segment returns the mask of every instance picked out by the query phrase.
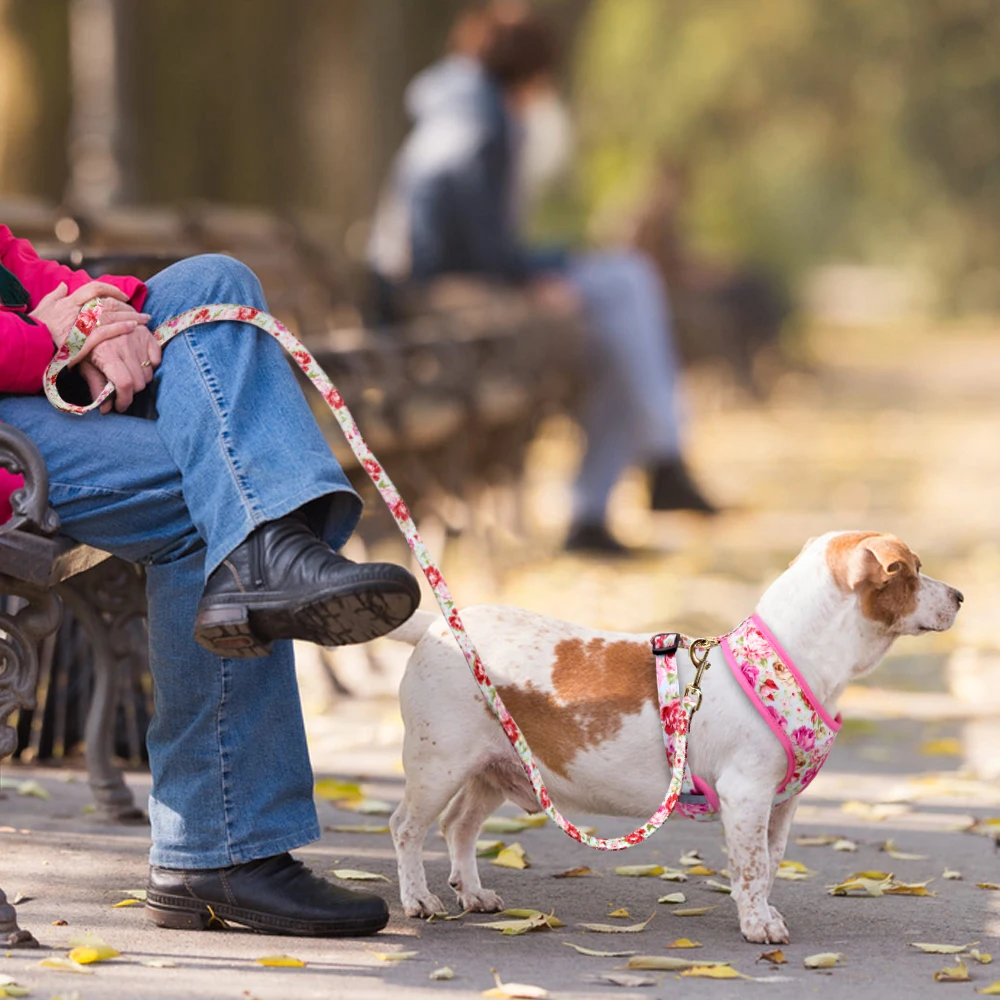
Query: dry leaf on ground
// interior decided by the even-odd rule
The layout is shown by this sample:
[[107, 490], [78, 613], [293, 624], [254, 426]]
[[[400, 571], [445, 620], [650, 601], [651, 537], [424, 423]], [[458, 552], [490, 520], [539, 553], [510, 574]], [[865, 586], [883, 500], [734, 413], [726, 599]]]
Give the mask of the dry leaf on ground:
[[701, 865], [703, 860], [697, 850], [692, 850], [687, 852], [680, 857], [679, 862], [682, 866], [690, 867], [694, 866]]
[[368, 881], [375, 881], [380, 880], [388, 882], [391, 880], [385, 876], [380, 874], [354, 869], [336, 869], [331, 872], [337, 878], [343, 880]]
[[419, 953], [416, 951], [401, 951], [391, 953], [371, 952], [371, 954], [385, 962], [395, 962], [404, 961], [414, 957]]
[[999, 980], [982, 989], [977, 989], [976, 992], [981, 995], [1000, 996], [1000, 980]]
[[682, 892], [674, 892], [659, 897], [657, 902], [661, 904], [680, 904], [686, 902], [686, 895]]
[[314, 794], [319, 798], [330, 801], [359, 800], [364, 797], [360, 785], [356, 782], [346, 781], [334, 778], [325, 778], [316, 781], [314, 787]]
[[87, 965], [115, 958], [120, 956], [120, 952], [105, 943], [101, 942], [92, 945], [76, 946], [69, 951], [68, 956], [70, 960], [83, 965]]
[[658, 980], [653, 977], [616, 972], [598, 974], [590, 978], [596, 982], [604, 982], [614, 985], [629, 988], [636, 988], [657, 985]]
[[483, 928], [498, 931], [507, 936], [517, 936], [534, 931], [554, 929], [565, 925], [552, 914], [545, 914], [536, 910], [510, 910], [503, 913], [514, 915], [516, 919], [494, 921], [488, 923], [466, 924], [470, 927]]
[[614, 869], [615, 874], [628, 877], [642, 877], [662, 875], [665, 871], [664, 866], [647, 864], [645, 865], [633, 865], [619, 866]]
[[612, 925], [597, 923], [582, 923], [577, 925], [589, 931], [601, 933], [639, 933], [645, 929], [655, 916], [655, 911], [646, 921], [632, 925]]
[[142, 900], [129, 898], [127, 899], [121, 900], [111, 905], [111, 908], [121, 908], [140, 905], [138, 906], [144, 905]]
[[392, 803], [375, 799], [364, 798], [360, 799], [348, 799], [336, 802], [337, 808], [365, 815], [391, 815], [395, 808]]
[[835, 835], [803, 835], [795, 838], [794, 843], [799, 846], [812, 847], [830, 846], [836, 843], [840, 838]]
[[666, 868], [664, 872], [658, 877], [662, 880], [678, 882], [684, 882], [688, 881], [688, 874], [682, 870]]
[[951, 954], [960, 954], [980, 942], [976, 941], [968, 944], [958, 945], [953, 945], [922, 942], [911, 942], [911, 946], [916, 948], [925, 953], [950, 955]]
[[675, 909], [671, 911], [672, 915], [682, 917], [694, 917], [703, 915], [716, 908], [715, 904], [709, 906], [688, 908], [684, 909]]
[[996, 891], [1000, 890], [1000, 884], [993, 883], [989, 882], [976, 882], [977, 887], [981, 889], [988, 890]]
[[703, 884], [712, 891], [727, 894], [731, 894], [732, 890], [731, 886], [726, 884], [721, 883], [712, 879], [709, 879]]
[[961, 871], [954, 869], [946, 868], [942, 874], [942, 878], [946, 880], [962, 880], [962, 875]]
[[721, 965], [699, 965], [680, 972], [681, 977], [693, 977], [717, 979], [725, 979], [748, 978], [730, 967]]
[[35, 797], [46, 800], [50, 800], [52, 795], [38, 782], [34, 780], [27, 780], [17, 784], [17, 791], [19, 795], [24, 796]]
[[530, 863], [527, 859], [526, 853], [523, 847], [518, 841], [499, 851], [496, 857], [492, 859], [489, 863], [496, 866], [518, 870], [522, 870], [530, 867]]
[[718, 874], [717, 870], [713, 869], [702, 864], [698, 864], [688, 868], [687, 875], [702, 876], [712, 876]]
[[152, 968], [174, 968], [178, 967], [178, 963], [168, 958], [155, 958], [142, 961], [142, 965]]
[[581, 954], [592, 957], [607, 958], [632, 956], [636, 954], [634, 951], [603, 951], [590, 949], [580, 945], [570, 942], [562, 942], [563, 944], [572, 948]]
[[454, 972], [450, 967], [446, 966], [434, 970], [430, 973], [428, 978], [433, 981], [447, 981], [454, 978]]
[[544, 917], [550, 928], [554, 929], [564, 927], [564, 923], [555, 916], [553, 911], [546, 913], [537, 909], [517, 908], [510, 908], [502, 911], [503, 915], [522, 919], [526, 919], [540, 916]]
[[631, 915], [627, 908], [616, 908], [608, 913], [608, 917], [617, 918], [629, 918]]
[[852, 853], [858, 851], [858, 844], [855, 842], [847, 838], [840, 838], [832, 844], [832, 849], [839, 852], [847, 852]]
[[894, 840], [890, 839], [879, 846], [879, 850], [884, 852], [890, 857], [896, 860], [927, 860], [927, 856], [919, 854], [911, 853], [900, 851]]
[[787, 964], [787, 960], [780, 949], [762, 953], [757, 959], [756, 962], [766, 961], [774, 965], [778, 965]]
[[927, 756], [961, 756], [963, 752], [961, 739], [953, 737], [947, 737], [943, 738], [931, 739], [921, 744], [920, 749], [921, 754]]
[[665, 945], [667, 949], [690, 949], [703, 947], [701, 943], [687, 938], [679, 938]]
[[599, 876], [600, 873], [595, 872], [587, 866], [581, 866], [552, 874], [553, 878], [563, 878], [582, 877], [595, 875]]
[[912, 811], [912, 807], [903, 803], [870, 803], [852, 800], [841, 804], [841, 811], [859, 818], [876, 822], [881, 822], [887, 819], [900, 816]]
[[487, 990], [482, 993], [483, 997], [500, 998], [510, 998], [510, 1000], [547, 1000], [551, 995], [546, 989], [528, 984], [510, 983], [503, 983], [495, 969], [491, 970], [496, 984], [495, 988]]
[[813, 969], [821, 969], [832, 968], [847, 957], [842, 953], [819, 953], [804, 958], [803, 963], [806, 968]]
[[728, 962], [714, 962], [710, 961], [685, 959], [671, 956], [653, 955], [632, 957], [627, 964], [627, 968], [634, 969], [669, 971], [679, 971], [695, 967], [720, 967], [728, 965]]
[[975, 948], [971, 948], [968, 953], [968, 956], [973, 959], [979, 964], [984, 965], [992, 964], [993, 959], [991, 954], [982, 952]]
[[390, 833], [390, 827], [387, 825], [355, 825], [347, 824], [345, 825], [327, 825], [323, 827], [325, 831], [330, 832], [352, 834], [386, 834]]
[[92, 974], [93, 970], [68, 958], [57, 956], [52, 956], [41, 960], [38, 964], [39, 967], [61, 971], [88, 974]]
[[485, 857], [494, 856], [506, 846], [505, 842], [500, 840], [477, 840], [475, 847], [477, 857]]
[[270, 954], [255, 959], [256, 964], [266, 967], [305, 967], [306, 963], [300, 959], [284, 954]]
[[969, 982], [971, 980], [968, 974], [968, 968], [964, 962], [960, 961], [955, 967], [949, 967], [934, 973], [934, 981], [939, 982]]

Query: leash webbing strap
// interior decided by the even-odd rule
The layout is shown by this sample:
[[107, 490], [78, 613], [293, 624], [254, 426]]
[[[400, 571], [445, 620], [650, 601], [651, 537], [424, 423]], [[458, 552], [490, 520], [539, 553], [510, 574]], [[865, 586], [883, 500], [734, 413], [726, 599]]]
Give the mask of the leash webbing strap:
[[[674, 747], [669, 788], [661, 805], [645, 824], [623, 837], [599, 838], [581, 831], [555, 808], [545, 787], [540, 770], [521, 731], [506, 708], [462, 622], [450, 590], [420, 536], [404, 500], [367, 445], [341, 395], [307, 348], [276, 317], [255, 308], [230, 304], [215, 304], [194, 308], [167, 321], [152, 333], [161, 347], [192, 326], [213, 322], [234, 321], [250, 324], [270, 335], [284, 348], [326, 401], [353, 451], [387, 505], [429, 583], [447, 623], [483, 695], [518, 755], [541, 809], [566, 835], [591, 848], [608, 851], [622, 850], [644, 841], [666, 821], [677, 803], [687, 762], [688, 730], [697, 702], [688, 690], [681, 696], [676, 665], [676, 644], [671, 655], [666, 648], [674, 635], [657, 636], [652, 640], [655, 653], [657, 686], [661, 720], [675, 719]], [[51, 404], [62, 411], [82, 415], [99, 407], [115, 390], [110, 381], [90, 405], [82, 406], [64, 402], [57, 388], [58, 375], [82, 352], [86, 353], [87, 338], [98, 326], [101, 304], [94, 299], [83, 307], [73, 330], [50, 362], [44, 377], [44, 391]]]

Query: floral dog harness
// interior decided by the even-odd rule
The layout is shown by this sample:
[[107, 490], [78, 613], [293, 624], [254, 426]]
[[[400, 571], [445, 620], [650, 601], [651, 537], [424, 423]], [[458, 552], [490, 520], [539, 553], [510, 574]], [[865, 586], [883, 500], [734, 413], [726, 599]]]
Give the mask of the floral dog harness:
[[[758, 615], [753, 615], [719, 641], [727, 664], [745, 693], [784, 748], [787, 759], [786, 773], [776, 790], [774, 804], [779, 804], [802, 792], [813, 780], [827, 759], [841, 725], [841, 716], [832, 719], [816, 698], [788, 655]], [[679, 815], [698, 820], [710, 820], [719, 817], [719, 798], [708, 784], [686, 768], [676, 811]], [[653, 638], [653, 651], [658, 662], [675, 657], [678, 646], [687, 644], [682, 638], [667, 634]], [[664, 739], [668, 760], [672, 763], [675, 758], [674, 733], [678, 723], [671, 705], [662, 716]]]

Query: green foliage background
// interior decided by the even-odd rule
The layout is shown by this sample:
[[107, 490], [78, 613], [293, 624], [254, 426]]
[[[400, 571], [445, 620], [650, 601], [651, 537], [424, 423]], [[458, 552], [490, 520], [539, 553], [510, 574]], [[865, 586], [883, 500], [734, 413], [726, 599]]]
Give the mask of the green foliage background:
[[940, 281], [948, 305], [964, 310], [996, 309], [1000, 299], [1000, 2], [989, 0], [593, 0], [572, 53], [572, 93], [580, 131], [580, 157], [573, 214], [577, 219], [625, 212], [644, 194], [656, 161], [663, 155], [690, 166], [696, 182], [688, 219], [693, 237], [704, 250], [769, 263], [791, 279], [816, 262], [838, 259], [921, 267]]

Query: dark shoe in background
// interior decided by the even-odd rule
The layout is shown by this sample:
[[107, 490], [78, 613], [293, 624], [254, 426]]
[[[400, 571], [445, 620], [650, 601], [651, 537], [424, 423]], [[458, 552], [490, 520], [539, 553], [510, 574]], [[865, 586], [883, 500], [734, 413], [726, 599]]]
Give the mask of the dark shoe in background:
[[603, 523], [580, 523], [572, 526], [564, 544], [565, 551], [575, 552], [606, 557], [627, 558], [635, 554], [630, 548], [624, 545], [615, 538]]
[[694, 482], [682, 460], [679, 458], [658, 463], [651, 469], [651, 510], [658, 511], [686, 510], [709, 514], [718, 513], [718, 508], [708, 501]]
[[315, 534], [304, 511], [298, 511], [255, 529], [209, 577], [198, 608], [195, 625], [195, 640], [219, 656], [243, 658], [267, 655], [274, 639], [300, 639], [329, 647], [365, 642], [385, 634], [404, 623], [419, 606], [420, 590], [417, 581], [405, 568], [389, 563], [357, 564], [338, 554]]
[[279, 855], [226, 868], [201, 870], [179, 870], [154, 867], [150, 869], [146, 906], [150, 919], [159, 926], [177, 929], [202, 930], [225, 926], [221, 921], [230, 921], [264, 933], [319, 937], [361, 936], [376, 933], [385, 927], [389, 919], [389, 910], [385, 901], [377, 895], [352, 891], [332, 883], [311, 871], [285, 852]]

